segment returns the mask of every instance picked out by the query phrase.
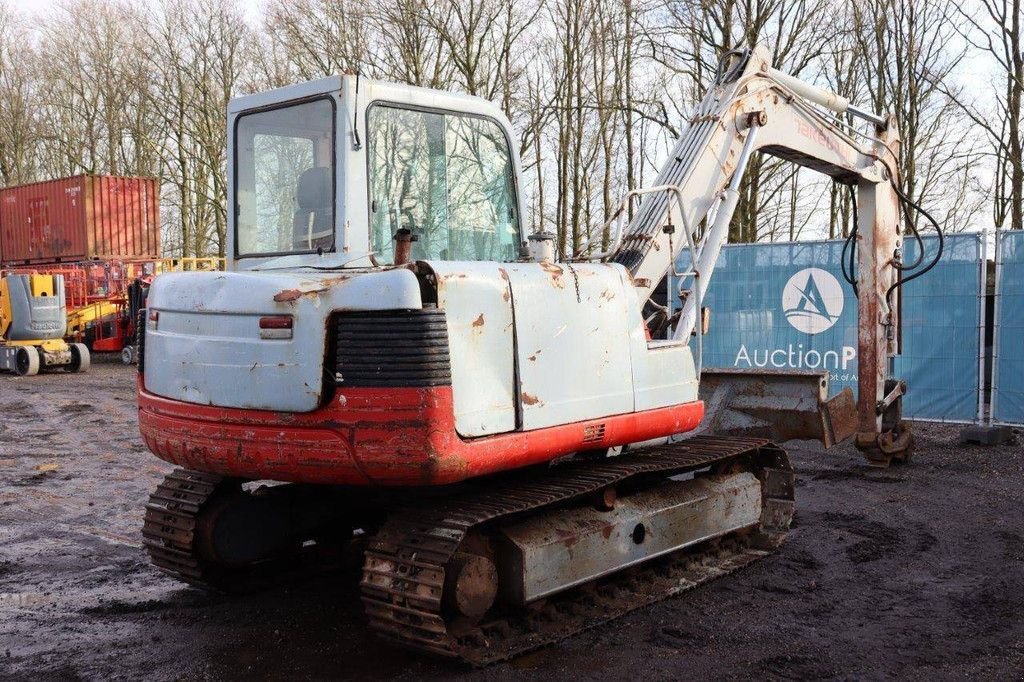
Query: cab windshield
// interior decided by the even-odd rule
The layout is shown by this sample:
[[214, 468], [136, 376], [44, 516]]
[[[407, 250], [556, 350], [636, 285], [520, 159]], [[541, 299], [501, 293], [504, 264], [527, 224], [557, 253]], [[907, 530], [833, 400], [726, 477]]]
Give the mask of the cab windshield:
[[327, 98], [241, 115], [235, 126], [236, 256], [241, 257], [332, 251], [334, 247], [334, 199], [335, 195], [334, 138], [334, 102]]
[[415, 238], [412, 254], [414, 259], [433, 260], [509, 261], [518, 257], [521, 239], [512, 160], [506, 135], [494, 121], [483, 117], [375, 104], [369, 109], [368, 120], [370, 190], [371, 246], [381, 263], [394, 261], [393, 235], [401, 228], [409, 229]]

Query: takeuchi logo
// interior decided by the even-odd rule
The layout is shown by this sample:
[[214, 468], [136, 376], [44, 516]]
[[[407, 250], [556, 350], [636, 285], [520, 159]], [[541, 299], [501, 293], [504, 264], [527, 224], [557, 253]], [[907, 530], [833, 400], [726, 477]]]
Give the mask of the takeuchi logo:
[[844, 296], [842, 288], [837, 279], [828, 271], [818, 268], [807, 268], [797, 272], [789, 279], [782, 292], [782, 308], [787, 320], [798, 331], [810, 334], [818, 334], [831, 328], [838, 320], [844, 308]]

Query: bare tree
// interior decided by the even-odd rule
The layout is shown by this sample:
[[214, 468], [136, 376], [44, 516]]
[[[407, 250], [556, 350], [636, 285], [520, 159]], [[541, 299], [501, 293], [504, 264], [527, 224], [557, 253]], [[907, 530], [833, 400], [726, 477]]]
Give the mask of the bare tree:
[[27, 29], [6, 3], [0, 2], [0, 119], [3, 123], [0, 127], [0, 185], [11, 185], [27, 182], [34, 179], [37, 168], [35, 158], [38, 130], [35, 114], [37, 103], [32, 90], [32, 73], [35, 57], [29, 42]]
[[[571, 252], [600, 229], [626, 190], [640, 186], [661, 163], [714, 75], [719, 55], [732, 47], [765, 43], [779, 68], [828, 87], [853, 100], [897, 116], [905, 140], [899, 174], [906, 192], [953, 228], [971, 223], [978, 210], [986, 157], [994, 171], [993, 217], [998, 225], [1024, 226], [1024, 132], [1021, 128], [1024, 75], [1020, 29], [1021, 0], [980, 0], [972, 6], [948, 7], [940, 0], [859, 0], [838, 4], [823, 0], [581, 0], [268, 0], [258, 23], [248, 26], [239, 0], [60, 0], [34, 24], [0, 2], [0, 184], [84, 172], [157, 174], [163, 179], [165, 243], [175, 255], [223, 253], [226, 244], [225, 109], [232, 96], [345, 72], [432, 88], [467, 92], [498, 102], [520, 133], [519, 150], [525, 172], [523, 187], [533, 209], [531, 229], [556, 230], [562, 252]], [[850, 192], [773, 157], [753, 158], [729, 235], [733, 241], [847, 235], [853, 225]], [[995, 105], [970, 97], [956, 85], [967, 53], [997, 66]]]
[[973, 7], [957, 5], [950, 12], [950, 22], [973, 50], [985, 60], [994, 62], [997, 68], [992, 95], [993, 103], [990, 107], [963, 92], [952, 93], [975, 127], [987, 140], [993, 165], [992, 198], [992, 215], [995, 226], [1024, 230], [1024, 108], [1024, 41], [1022, 37], [1022, 0], [977, 0]]
[[[840, 33], [832, 3], [822, 0], [727, 0], [717, 3], [707, 3], [700, 0], [665, 0], [656, 14], [662, 19], [646, 32], [656, 59], [684, 80], [684, 97], [678, 107], [678, 115], [685, 120], [690, 109], [710, 84], [715, 74], [719, 58], [729, 49], [763, 43], [769, 45], [775, 65], [795, 75], [800, 75], [819, 59], [823, 48], [832, 44]], [[792, 205], [793, 179], [798, 170], [789, 163], [755, 154], [748, 167], [741, 186], [741, 197], [730, 226], [730, 242], [749, 242], [778, 234], [784, 224], [795, 232], [795, 219], [788, 218], [785, 208]]]
[[42, 125], [41, 146], [43, 170], [47, 175], [56, 176], [87, 172], [122, 174], [149, 174], [157, 171], [157, 156], [147, 138], [149, 134], [145, 95], [148, 79], [141, 68], [143, 47], [136, 31], [135, 10], [128, 4], [98, 0], [66, 0], [40, 25], [36, 83], [43, 106], [40, 111]]
[[357, 0], [272, 0], [266, 10], [265, 27], [271, 41], [284, 47], [279, 53], [287, 60], [297, 81], [359, 71], [366, 55], [366, 23], [365, 4]]
[[523, 72], [521, 60], [516, 59], [514, 55], [516, 44], [540, 12], [540, 4], [508, 2], [504, 0], [446, 0], [441, 2], [424, 3], [421, 15], [445, 45], [447, 54], [458, 75], [457, 84], [468, 93], [499, 102], [504, 110], [509, 111], [515, 84]]
[[151, 48], [148, 59], [157, 80], [152, 92], [156, 107], [161, 113], [167, 134], [159, 143], [167, 165], [166, 184], [170, 192], [170, 203], [180, 224], [180, 254], [186, 256], [225, 253], [227, 216], [226, 197], [226, 145], [225, 112], [247, 61], [245, 57], [247, 32], [238, 28], [245, 25], [236, 4], [228, 0], [189, 0], [172, 3], [168, 1], [147, 16], [146, 23]]
[[[952, 75], [964, 58], [964, 49], [954, 49], [956, 29], [948, 19], [944, 4], [931, 0], [909, 3], [898, 0], [859, 0], [853, 4], [856, 36], [864, 64], [876, 67], [864, 69], [867, 93], [876, 110], [893, 114], [899, 126], [902, 140], [899, 174], [904, 191], [914, 202], [930, 206], [936, 217], [950, 229], [962, 229], [977, 209], [979, 204], [968, 195], [970, 169], [979, 162], [979, 152], [968, 134], [962, 111], [955, 102], [960, 90], [952, 85]], [[909, 227], [917, 227], [922, 219], [918, 211], [903, 211]]]
[[428, 88], [445, 89], [452, 84], [455, 66], [446, 53], [447, 40], [426, 20], [429, 4], [426, 0], [378, 0], [369, 14], [368, 22], [375, 32], [376, 38], [369, 47], [369, 60], [377, 76], [390, 80]]

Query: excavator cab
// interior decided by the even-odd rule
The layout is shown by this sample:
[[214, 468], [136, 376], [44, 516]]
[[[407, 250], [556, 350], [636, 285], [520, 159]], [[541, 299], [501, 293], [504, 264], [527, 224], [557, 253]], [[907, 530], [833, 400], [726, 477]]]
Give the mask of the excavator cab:
[[523, 242], [517, 159], [513, 151], [510, 124], [496, 107], [479, 99], [345, 76], [238, 99], [230, 105], [232, 176], [229, 190], [234, 208], [229, 239], [229, 269], [258, 270], [273, 258], [290, 257], [284, 263], [320, 268], [383, 266], [395, 263], [395, 234], [406, 229], [412, 240], [411, 257], [416, 260], [509, 262], [519, 257]]

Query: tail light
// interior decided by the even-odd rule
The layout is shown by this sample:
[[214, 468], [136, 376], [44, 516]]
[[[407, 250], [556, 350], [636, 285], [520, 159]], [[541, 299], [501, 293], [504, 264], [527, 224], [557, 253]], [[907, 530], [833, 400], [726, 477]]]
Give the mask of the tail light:
[[281, 316], [271, 316], [261, 317], [259, 321], [260, 338], [265, 339], [293, 339], [293, 319], [291, 316], [283, 315]]

